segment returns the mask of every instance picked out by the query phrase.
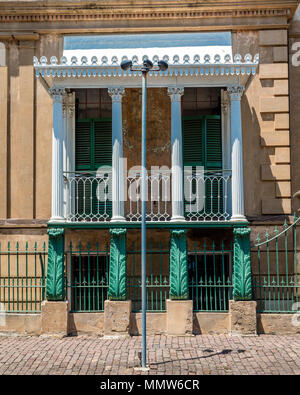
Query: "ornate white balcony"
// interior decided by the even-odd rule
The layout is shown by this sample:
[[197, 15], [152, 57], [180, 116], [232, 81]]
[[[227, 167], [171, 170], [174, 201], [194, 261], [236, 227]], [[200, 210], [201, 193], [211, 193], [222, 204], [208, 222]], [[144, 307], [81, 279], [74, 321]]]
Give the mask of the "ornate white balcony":
[[[77, 172], [64, 172], [65, 202], [65, 220], [69, 222], [110, 222], [112, 215], [112, 173], [108, 171], [103, 173], [77, 171]], [[184, 194], [182, 198], [184, 203], [184, 216], [186, 221], [200, 221], [204, 222], [219, 221], [226, 221], [230, 219], [231, 200], [230, 195], [231, 171], [227, 170], [217, 170], [213, 171], [204, 171], [200, 173], [184, 173]], [[147, 222], [166, 222], [172, 220], [172, 207], [171, 184], [172, 176], [171, 171], [159, 171], [147, 172], [147, 187], [146, 218]], [[141, 222], [141, 174], [136, 172], [133, 174], [129, 174], [124, 182], [124, 215], [127, 222]]]

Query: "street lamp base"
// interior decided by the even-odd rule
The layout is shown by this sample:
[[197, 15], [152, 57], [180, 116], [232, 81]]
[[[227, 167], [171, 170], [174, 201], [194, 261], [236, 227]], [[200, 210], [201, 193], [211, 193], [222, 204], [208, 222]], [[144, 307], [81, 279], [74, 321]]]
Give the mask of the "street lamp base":
[[150, 367], [148, 366], [144, 367], [134, 367], [134, 370], [137, 371], [144, 371], [145, 372], [150, 370]]

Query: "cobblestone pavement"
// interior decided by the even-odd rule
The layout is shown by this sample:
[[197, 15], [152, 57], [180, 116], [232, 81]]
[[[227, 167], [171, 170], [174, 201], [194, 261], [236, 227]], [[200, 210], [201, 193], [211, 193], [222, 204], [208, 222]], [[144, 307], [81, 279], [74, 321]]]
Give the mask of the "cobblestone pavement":
[[77, 375], [126, 374], [194, 374], [198, 375], [221, 374], [300, 374], [300, 335], [288, 336], [262, 335], [255, 337], [232, 337], [224, 335], [203, 335], [191, 337], [172, 337], [160, 336], [148, 336], [148, 359], [151, 370], [147, 373], [134, 370], [134, 366], [139, 366], [139, 353], [141, 349], [141, 337], [136, 337], [117, 339], [106, 339], [99, 337], [92, 337], [82, 336], [59, 339], [36, 337], [24, 337], [0, 336], [0, 374], [41, 374], [64, 375], [73, 374]]

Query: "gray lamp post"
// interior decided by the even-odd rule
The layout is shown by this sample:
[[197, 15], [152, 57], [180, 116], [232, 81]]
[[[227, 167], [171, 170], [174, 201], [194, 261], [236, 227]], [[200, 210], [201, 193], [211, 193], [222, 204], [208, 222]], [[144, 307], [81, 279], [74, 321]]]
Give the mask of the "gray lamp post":
[[162, 60], [159, 61], [157, 66], [153, 66], [153, 63], [148, 59], [146, 59], [141, 66], [133, 66], [132, 61], [128, 60], [121, 62], [121, 66], [122, 70], [141, 71], [142, 73], [142, 179], [141, 185], [142, 209], [141, 240], [142, 238], [141, 248], [142, 268], [141, 272], [142, 294], [142, 368], [146, 368], [146, 296], [146, 243], [146, 193], [147, 189], [146, 178], [146, 122], [147, 100], [147, 75], [150, 70], [157, 71], [164, 71], [168, 69], [168, 64]]

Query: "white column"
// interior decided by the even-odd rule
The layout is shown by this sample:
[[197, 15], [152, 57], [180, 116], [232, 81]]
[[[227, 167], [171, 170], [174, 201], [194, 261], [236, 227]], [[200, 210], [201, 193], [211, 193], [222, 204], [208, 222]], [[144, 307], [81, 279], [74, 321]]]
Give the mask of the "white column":
[[124, 179], [122, 162], [123, 164], [123, 144], [122, 121], [122, 97], [125, 93], [125, 89], [121, 87], [109, 88], [108, 92], [112, 100], [112, 216], [111, 221], [124, 221], [124, 204], [123, 189]]
[[[75, 149], [75, 92], [65, 94], [63, 102], [63, 112], [65, 129], [64, 132], [64, 137], [63, 152], [64, 160], [63, 164], [64, 178], [64, 217], [67, 218], [69, 214], [74, 212], [74, 182], [71, 189], [70, 186], [70, 177], [75, 176], [70, 172], [74, 171]], [[71, 194], [73, 189], [73, 195]]]
[[231, 221], [245, 221], [244, 210], [244, 195], [243, 172], [243, 159], [242, 130], [241, 107], [241, 98], [244, 91], [244, 87], [239, 85], [234, 85], [227, 88], [231, 101], [231, 154], [232, 176], [232, 212]]
[[[222, 123], [222, 157], [223, 169], [230, 171], [231, 167], [231, 134], [230, 127], [231, 129], [230, 118], [230, 109], [229, 96], [227, 93], [227, 91], [222, 89], [221, 94], [221, 107], [222, 113], [221, 117]], [[231, 180], [229, 180], [227, 184], [227, 202], [224, 198], [224, 208], [226, 202], [226, 210], [231, 216], [232, 210], [232, 205], [231, 207], [232, 202], [231, 193]], [[224, 176], [229, 176], [228, 171], [224, 172]]]
[[63, 98], [65, 94], [65, 90], [62, 88], [57, 88], [53, 87], [49, 91], [53, 98], [53, 121], [52, 144], [52, 208], [51, 221], [64, 221], [63, 210], [63, 191], [64, 187], [63, 174], [63, 155], [64, 133], [63, 101]]
[[185, 221], [184, 214], [183, 189], [183, 165], [182, 142], [182, 131], [181, 108], [181, 97], [184, 92], [184, 88], [174, 87], [168, 87], [168, 93], [171, 99], [171, 136], [172, 180], [172, 216], [171, 221]]

